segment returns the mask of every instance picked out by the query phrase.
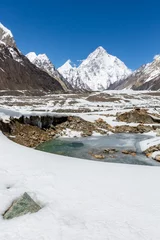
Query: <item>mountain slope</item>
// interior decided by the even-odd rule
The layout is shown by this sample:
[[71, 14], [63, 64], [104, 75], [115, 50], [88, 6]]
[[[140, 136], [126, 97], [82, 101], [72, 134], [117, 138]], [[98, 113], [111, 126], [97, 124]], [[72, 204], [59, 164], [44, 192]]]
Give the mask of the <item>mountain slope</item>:
[[159, 90], [160, 88], [160, 55], [158, 55], [154, 57], [153, 62], [147, 64], [142, 66], [137, 70], [132, 73], [129, 77], [123, 80], [118, 83], [113, 83], [115, 84], [111, 85], [109, 89], [115, 89], [119, 90], [124, 89], [143, 90]]
[[10, 89], [11, 90], [34, 90], [55, 91], [63, 91], [63, 89], [60, 83], [45, 72], [41, 70], [34, 65], [23, 55], [15, 48], [9, 48], [4, 44], [1, 41], [0, 46], [0, 90]]
[[20, 52], [16, 46], [16, 44], [12, 34], [10, 30], [9, 30], [1, 24], [0, 25], [0, 90], [33, 90], [56, 91], [61, 91], [63, 92], [64, 90], [60, 82], [59, 82], [53, 77], [52, 77], [47, 73], [38, 68], [29, 61], [27, 57], [26, 57]]
[[64, 77], [60, 74], [52, 63], [46, 55], [47, 54], [42, 54], [36, 55], [36, 53], [35, 52], [31, 52], [26, 55], [26, 56], [30, 61], [32, 63], [42, 70], [46, 72], [52, 77], [54, 78], [61, 84], [65, 91], [69, 90], [67, 89], [72, 87], [70, 85], [67, 81], [66, 81]]
[[88, 56], [86, 60], [82, 61], [82, 62], [79, 67], [72, 67], [69, 60], [64, 65], [59, 68], [58, 69], [58, 70], [67, 80], [75, 88], [89, 89], [94, 91], [107, 89], [110, 85], [111, 84], [122, 79], [126, 78], [131, 72], [125, 65], [125, 64], [116, 57], [109, 54], [106, 51], [103, 47], [98, 47], [95, 51]]

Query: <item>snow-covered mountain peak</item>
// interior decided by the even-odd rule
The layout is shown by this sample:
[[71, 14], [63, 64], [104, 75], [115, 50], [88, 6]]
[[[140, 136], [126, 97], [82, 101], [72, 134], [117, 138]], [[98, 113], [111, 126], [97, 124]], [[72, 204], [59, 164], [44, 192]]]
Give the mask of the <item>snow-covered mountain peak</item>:
[[92, 56], [93, 55], [95, 56], [98, 55], [96, 56], [107, 53], [107, 51], [101, 46], [100, 46], [94, 50], [90, 55]]
[[26, 55], [26, 56], [32, 63], [36, 61], [39, 61], [44, 62], [45, 61], [50, 62], [50, 61], [46, 54], [38, 54], [38, 56], [35, 52], [31, 52]]
[[35, 52], [31, 52], [26, 55], [26, 56], [31, 62], [35, 60], [37, 57], [36, 53]]
[[66, 72], [67, 70], [67, 72], [71, 70], [72, 69], [73, 69], [72, 65], [71, 64], [71, 60], [67, 60], [59, 69], [58, 67], [59, 72]]
[[86, 65], [92, 61], [96, 61], [97, 59], [101, 58], [106, 55], [107, 57], [108, 55], [108, 54], [104, 48], [100, 46], [100, 48], [99, 46], [96, 50], [89, 54], [90, 55], [86, 58], [88, 59], [83, 60], [79, 67], [85, 66]]
[[160, 61], [160, 55], [155, 55], [153, 59], [155, 61]]
[[95, 49], [95, 51], [90, 54], [103, 54], [108, 52], [101, 46], [99, 46], [99, 47]]
[[42, 60], [45, 60], [50, 61], [46, 54], [39, 54], [37, 57]]
[[16, 47], [15, 40], [14, 40], [12, 32], [8, 29], [1, 23], [0, 24], [0, 41], [4, 42], [5, 44], [10, 46], [11, 47]]
[[131, 74], [131, 70], [129, 70], [123, 62], [116, 57], [109, 54], [107, 52], [104, 48], [100, 46], [94, 51], [84, 60], [82, 62], [76, 69], [76, 67], [72, 67], [70, 59], [62, 66], [58, 69], [61, 74], [71, 83], [74, 88], [89, 89], [94, 91], [107, 89], [110, 85], [111, 84], [127, 77]]
[[9, 29], [7, 29], [0, 21], [0, 29], [2, 29], [4, 33], [5, 34], [11, 36], [9, 37], [13, 37], [13, 35]]

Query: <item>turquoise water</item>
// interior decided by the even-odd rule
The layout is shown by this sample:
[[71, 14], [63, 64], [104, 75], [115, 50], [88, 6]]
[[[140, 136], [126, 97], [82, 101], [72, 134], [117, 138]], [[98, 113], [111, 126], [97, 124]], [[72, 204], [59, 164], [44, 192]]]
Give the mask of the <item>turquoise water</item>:
[[[113, 134], [109, 136], [92, 137], [82, 138], [62, 138], [54, 139], [50, 141], [44, 143], [38, 146], [37, 149], [43, 151], [61, 155], [90, 160], [109, 162], [124, 163], [130, 164], [147, 165], [160, 165], [160, 163], [148, 158], [140, 152], [139, 142], [147, 139], [152, 137], [140, 134]], [[111, 154], [104, 154], [103, 150], [107, 148], [115, 148], [118, 152]], [[126, 155], [121, 152], [123, 150], [131, 150], [137, 152], [136, 156]], [[95, 159], [92, 154], [102, 154], [105, 156], [105, 159]]]

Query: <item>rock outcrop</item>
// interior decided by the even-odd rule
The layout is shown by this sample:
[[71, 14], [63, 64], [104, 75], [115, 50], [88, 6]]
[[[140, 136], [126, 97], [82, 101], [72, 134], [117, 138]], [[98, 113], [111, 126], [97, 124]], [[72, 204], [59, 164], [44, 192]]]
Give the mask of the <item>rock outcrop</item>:
[[10, 207], [9, 208], [3, 215], [3, 218], [6, 220], [13, 219], [13, 218], [22, 216], [29, 213], [33, 213], [37, 212], [42, 208], [26, 193], [24, 193], [21, 197], [14, 201]]
[[138, 123], [147, 124], [160, 123], [160, 117], [158, 118], [157, 118], [154, 116], [153, 116], [146, 111], [148, 110], [142, 109], [141, 109], [137, 108], [139, 109], [135, 109], [131, 111], [123, 113], [117, 116], [117, 120], [120, 121], [130, 123]]

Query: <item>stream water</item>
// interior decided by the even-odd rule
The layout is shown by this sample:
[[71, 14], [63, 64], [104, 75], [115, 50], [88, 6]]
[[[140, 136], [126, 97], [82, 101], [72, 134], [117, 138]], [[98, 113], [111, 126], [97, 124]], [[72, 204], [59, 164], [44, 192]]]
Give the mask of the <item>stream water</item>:
[[[146, 157], [141, 151], [139, 146], [139, 142], [148, 139], [152, 137], [140, 134], [113, 134], [108, 136], [93, 137], [81, 138], [60, 138], [49, 141], [39, 145], [36, 149], [43, 151], [52, 153], [62, 155], [78, 158], [100, 161], [108, 162], [125, 163], [129, 164], [148, 165], [153, 165], [158, 166], [160, 163]], [[117, 152], [110, 154], [104, 154], [103, 151], [107, 148], [116, 148]], [[123, 150], [131, 150], [137, 153], [135, 157], [131, 155], [122, 153]], [[105, 158], [100, 160], [93, 157], [93, 154], [103, 154]]]

